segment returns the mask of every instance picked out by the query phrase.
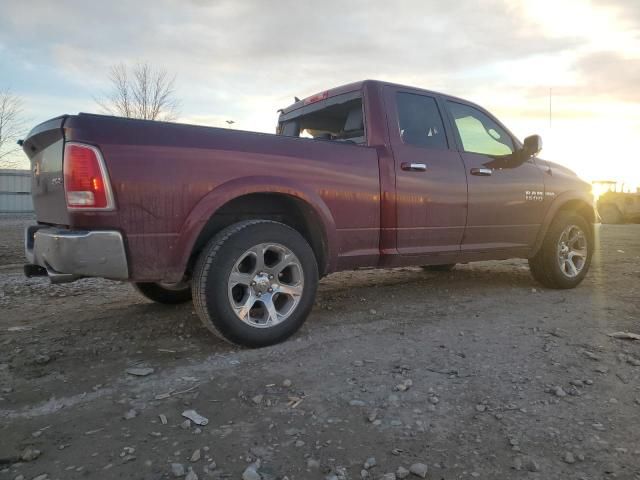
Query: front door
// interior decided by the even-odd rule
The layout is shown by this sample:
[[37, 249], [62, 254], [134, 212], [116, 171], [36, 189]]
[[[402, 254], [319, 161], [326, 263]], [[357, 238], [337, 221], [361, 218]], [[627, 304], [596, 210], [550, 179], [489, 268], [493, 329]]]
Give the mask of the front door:
[[452, 258], [459, 253], [460, 245], [464, 231], [467, 212], [467, 188], [464, 164], [455, 148], [453, 139], [447, 137], [441, 112], [436, 97], [406, 89], [387, 86], [385, 94], [388, 115], [390, 138], [395, 164], [396, 186], [396, 240], [399, 253], [405, 255], [447, 255]]
[[529, 248], [534, 242], [544, 215], [544, 183], [542, 170], [535, 164], [535, 159], [517, 160], [522, 153], [516, 140], [495, 120], [487, 113], [473, 106], [449, 99], [446, 103], [456, 134], [461, 156], [467, 172], [468, 184], [468, 212], [467, 225], [461, 247], [462, 252], [507, 250], [517, 250]]

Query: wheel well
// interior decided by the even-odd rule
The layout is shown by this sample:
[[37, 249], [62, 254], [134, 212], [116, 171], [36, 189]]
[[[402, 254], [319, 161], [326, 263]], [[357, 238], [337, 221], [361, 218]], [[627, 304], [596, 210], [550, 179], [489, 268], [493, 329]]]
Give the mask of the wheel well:
[[575, 213], [583, 217], [592, 230], [593, 226], [596, 222], [596, 216], [594, 208], [586, 202], [582, 200], [571, 200], [562, 205], [558, 211], [559, 212], [566, 211], [570, 211]]
[[325, 275], [327, 264], [327, 240], [322, 221], [313, 208], [305, 201], [287, 194], [273, 193], [254, 193], [238, 197], [226, 203], [213, 214], [202, 229], [193, 247], [187, 269], [190, 273], [200, 252], [211, 238], [221, 230], [239, 221], [255, 219], [266, 219], [280, 222], [298, 231], [307, 241], [315, 254], [320, 274]]
[[544, 229], [539, 232], [538, 241], [530, 253], [531, 256], [536, 255], [540, 250], [548, 231], [550, 225], [560, 212], [573, 212], [583, 217], [586, 221], [590, 229], [589, 234], [592, 239], [595, 238], [595, 230], [594, 225], [596, 222], [596, 216], [595, 209], [587, 201], [577, 199], [575, 200], [571, 200], [560, 206]]

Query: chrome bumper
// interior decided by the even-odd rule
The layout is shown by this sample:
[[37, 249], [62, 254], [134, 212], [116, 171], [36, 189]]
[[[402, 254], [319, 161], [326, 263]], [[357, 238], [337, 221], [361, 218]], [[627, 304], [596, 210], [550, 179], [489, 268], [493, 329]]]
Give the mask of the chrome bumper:
[[111, 279], [124, 280], [128, 279], [128, 267], [123, 237], [119, 231], [78, 231], [61, 229], [38, 225], [28, 227], [25, 231], [25, 254], [29, 265], [25, 266], [25, 273], [30, 276], [34, 275], [34, 265], [43, 268], [53, 283], [70, 282], [82, 277], [102, 277]]

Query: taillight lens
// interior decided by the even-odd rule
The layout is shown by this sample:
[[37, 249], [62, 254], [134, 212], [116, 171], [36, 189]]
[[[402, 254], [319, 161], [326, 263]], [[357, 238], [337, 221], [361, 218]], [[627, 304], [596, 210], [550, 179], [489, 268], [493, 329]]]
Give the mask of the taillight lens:
[[68, 142], [65, 146], [63, 167], [64, 175], [64, 183], [67, 207], [73, 209], [109, 210], [114, 208], [113, 198], [108, 177], [101, 154], [98, 149], [92, 146]]

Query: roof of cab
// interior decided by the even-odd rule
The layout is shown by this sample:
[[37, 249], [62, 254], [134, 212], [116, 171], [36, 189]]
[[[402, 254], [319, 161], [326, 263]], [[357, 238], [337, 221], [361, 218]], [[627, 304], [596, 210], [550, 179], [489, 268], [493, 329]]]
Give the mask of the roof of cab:
[[466, 103], [473, 103], [466, 100], [439, 92], [418, 87], [399, 84], [391, 82], [369, 79], [359, 81], [343, 85], [320, 92], [315, 93], [296, 102], [280, 110], [280, 113], [285, 114], [303, 107], [308, 103], [308, 99], [322, 94], [327, 93], [327, 98], [342, 94], [364, 89], [365, 84], [377, 84], [409, 89], [426, 93], [445, 97], [449, 99], [462, 101]]
[[285, 114], [298, 109], [306, 105], [306, 101], [311, 98], [322, 93], [327, 92], [329, 98], [331, 97], [342, 94], [359, 90], [361, 90], [366, 82], [375, 82], [371, 80], [365, 80], [347, 84], [316, 93], [302, 99], [280, 110], [281, 113]]

